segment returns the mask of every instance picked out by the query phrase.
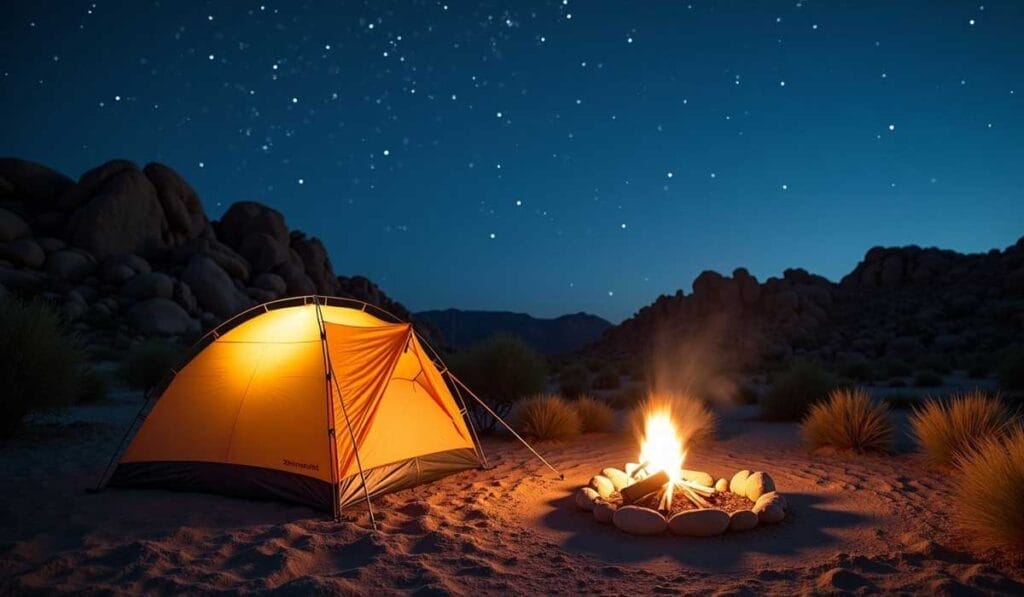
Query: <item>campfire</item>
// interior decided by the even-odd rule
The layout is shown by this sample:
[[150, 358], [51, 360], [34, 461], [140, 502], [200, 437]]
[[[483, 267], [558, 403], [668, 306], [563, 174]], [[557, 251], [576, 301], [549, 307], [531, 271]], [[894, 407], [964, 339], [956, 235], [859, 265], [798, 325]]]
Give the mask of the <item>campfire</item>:
[[773, 479], [766, 472], [745, 470], [737, 471], [729, 481], [722, 477], [716, 481], [709, 473], [683, 468], [687, 455], [686, 446], [674, 420], [670, 404], [650, 406], [644, 417], [638, 462], [626, 463], [624, 469], [606, 468], [577, 492], [576, 503], [581, 509], [591, 511], [598, 522], [610, 522], [624, 531], [641, 535], [658, 534], [669, 528], [674, 534], [694, 536], [709, 536], [721, 534], [727, 530], [739, 531], [752, 529], [760, 523], [780, 522], [784, 518], [787, 505], [784, 498], [776, 491]]

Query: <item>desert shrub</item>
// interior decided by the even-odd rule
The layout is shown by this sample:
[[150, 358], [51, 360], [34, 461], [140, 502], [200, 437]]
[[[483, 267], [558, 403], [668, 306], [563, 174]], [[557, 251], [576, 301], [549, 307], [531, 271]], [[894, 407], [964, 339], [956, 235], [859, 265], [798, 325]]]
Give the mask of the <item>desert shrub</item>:
[[998, 378], [1001, 387], [1009, 391], [1024, 391], [1024, 349], [1016, 349], [1008, 352], [1001, 360], [998, 370]]
[[705, 445], [715, 438], [717, 418], [705, 402], [690, 395], [680, 394], [656, 393], [648, 397], [633, 408], [628, 419], [629, 428], [638, 439], [643, 436], [645, 416], [650, 412], [664, 409], [668, 411], [683, 442], [684, 447], [689, 448]]
[[580, 424], [582, 432], [609, 432], [613, 430], [614, 424], [614, 412], [610, 406], [604, 402], [585, 395], [577, 398], [572, 404], [576, 411]]
[[998, 397], [990, 396], [980, 391], [973, 391], [968, 393], [953, 395], [946, 401], [931, 399], [915, 410], [911, 418], [911, 424], [916, 441], [929, 459], [938, 464], [949, 464], [958, 455], [970, 450], [981, 441], [1002, 435], [1009, 425], [1010, 414]]
[[76, 397], [77, 403], [94, 403], [102, 401], [107, 397], [109, 390], [109, 385], [106, 377], [94, 368], [87, 368], [82, 371], [79, 380], [79, 384]]
[[121, 375], [124, 382], [128, 387], [146, 393], [164, 378], [178, 362], [180, 358], [180, 351], [178, 347], [163, 341], [155, 340], [149, 340], [130, 350], [121, 366]]
[[749, 405], [758, 404], [760, 400], [761, 394], [760, 390], [754, 384], [748, 383], [742, 383], [737, 388], [734, 398], [734, 402], [743, 405]]
[[51, 306], [39, 301], [27, 302], [16, 299], [5, 299], [0, 302], [0, 438], [10, 437], [28, 414], [40, 412], [49, 412], [71, 404], [75, 401], [83, 362], [83, 352], [76, 336], [65, 332], [58, 314]]
[[869, 383], [875, 379], [875, 372], [870, 362], [861, 360], [862, 361], [854, 361], [841, 364], [838, 369], [838, 374], [844, 378], [863, 383]]
[[618, 389], [621, 385], [621, 380], [617, 371], [613, 368], [609, 366], [605, 366], [597, 372], [592, 384], [592, 389]]
[[1024, 494], [1024, 429], [1017, 427], [1005, 437], [986, 437], [974, 447], [956, 458], [955, 464], [960, 474], [953, 477], [953, 482], [956, 498], [955, 502], [954, 519], [981, 547], [1020, 550], [1024, 549]]
[[590, 377], [588, 371], [580, 365], [574, 365], [563, 369], [559, 376], [559, 388], [561, 393], [570, 399], [582, 395], [590, 390]]
[[811, 405], [826, 398], [835, 386], [835, 382], [820, 366], [810, 363], [797, 363], [777, 377], [771, 388], [760, 398], [762, 417], [771, 420], [799, 420], [805, 416]]
[[515, 413], [515, 423], [518, 430], [525, 435], [540, 440], [565, 439], [581, 434], [581, 423], [576, 409], [567, 401], [560, 396], [548, 394], [535, 396], [521, 401], [517, 406]]
[[923, 371], [918, 373], [914, 376], [913, 383], [915, 387], [923, 388], [940, 387], [943, 383], [943, 378], [937, 373], [933, 371]]
[[826, 401], [813, 404], [801, 425], [801, 431], [805, 441], [811, 448], [828, 446], [860, 453], [871, 452], [889, 453], [892, 449], [895, 432], [888, 416], [888, 408], [884, 403], [876, 402], [861, 388], [834, 390]]
[[[509, 335], [497, 335], [472, 348], [457, 354], [448, 363], [456, 375], [499, 415], [503, 417], [509, 413], [516, 402], [524, 397], [543, 391], [546, 381], [546, 364], [543, 358], [520, 339]], [[474, 401], [469, 401], [468, 406], [477, 428], [486, 432], [493, 431], [498, 422]]]

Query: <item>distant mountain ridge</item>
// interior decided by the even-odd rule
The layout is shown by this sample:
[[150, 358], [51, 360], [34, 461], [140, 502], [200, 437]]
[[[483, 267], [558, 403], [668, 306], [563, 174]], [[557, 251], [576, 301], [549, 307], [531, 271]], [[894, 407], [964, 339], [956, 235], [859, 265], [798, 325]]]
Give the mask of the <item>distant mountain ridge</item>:
[[613, 327], [611, 323], [598, 316], [581, 312], [550, 319], [536, 318], [524, 313], [497, 311], [467, 311], [454, 309], [417, 312], [413, 314], [413, 320], [426, 322], [437, 328], [448, 345], [454, 348], [465, 348], [478, 343], [497, 333], [508, 333], [518, 336], [531, 346], [543, 354], [552, 355], [574, 352], [595, 341], [607, 330]]

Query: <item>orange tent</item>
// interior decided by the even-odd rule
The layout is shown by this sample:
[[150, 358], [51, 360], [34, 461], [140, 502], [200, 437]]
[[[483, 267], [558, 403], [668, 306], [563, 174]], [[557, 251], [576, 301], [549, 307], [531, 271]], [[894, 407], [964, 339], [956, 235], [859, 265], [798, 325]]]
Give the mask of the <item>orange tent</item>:
[[193, 350], [191, 358], [154, 392], [138, 423], [129, 431], [130, 442], [120, 455], [108, 484], [125, 487], [153, 487], [292, 501], [335, 513], [359, 500], [423, 483], [485, 463], [453, 376], [454, 396], [443, 376], [447, 371], [408, 323], [393, 323], [367, 312], [368, 305], [343, 299], [303, 297], [269, 303], [242, 313], [205, 336]]

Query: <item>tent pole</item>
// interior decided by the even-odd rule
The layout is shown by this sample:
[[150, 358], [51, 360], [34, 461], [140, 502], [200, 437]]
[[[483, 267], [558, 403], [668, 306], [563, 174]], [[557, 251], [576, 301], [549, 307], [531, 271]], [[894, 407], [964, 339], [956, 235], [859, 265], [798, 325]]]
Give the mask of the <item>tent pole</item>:
[[[324, 325], [320, 302], [314, 298], [315, 309], [321, 342], [322, 355], [325, 372], [325, 390], [328, 426], [329, 456], [331, 465], [332, 487], [332, 509], [335, 521], [339, 520], [341, 516], [339, 504], [340, 500], [339, 489], [337, 449], [337, 442], [333, 409], [331, 371], [330, 358], [326, 338], [326, 330]], [[307, 304], [306, 297], [303, 297], [303, 306]]]
[[363, 488], [364, 494], [368, 509], [371, 524], [374, 530], [377, 530], [375, 519], [364, 472], [361, 461], [357, 444], [341, 391], [332, 369], [331, 376], [334, 382], [339, 398], [352, 444]]
[[499, 416], [481, 399], [467, 386], [449, 370], [448, 374], [450, 378], [469, 393], [469, 395], [477, 401], [481, 406], [507, 429], [525, 446], [544, 464], [564, 480], [565, 476], [556, 469], [546, 460], [523, 438], [507, 423]]
[[[482, 461], [483, 468], [488, 468], [489, 466], [481, 443], [472, 420], [472, 416], [469, 412], [463, 396], [458, 385], [453, 383], [453, 385], [465, 415], [466, 420], [474, 440], [476, 449]], [[445, 373], [451, 378], [450, 370], [446, 369]]]

